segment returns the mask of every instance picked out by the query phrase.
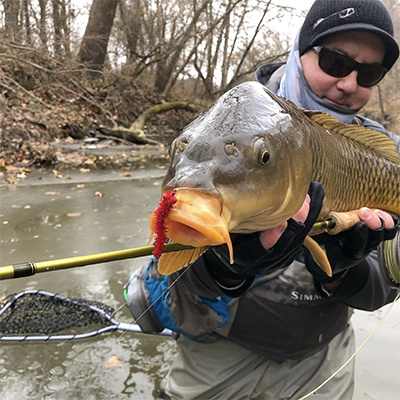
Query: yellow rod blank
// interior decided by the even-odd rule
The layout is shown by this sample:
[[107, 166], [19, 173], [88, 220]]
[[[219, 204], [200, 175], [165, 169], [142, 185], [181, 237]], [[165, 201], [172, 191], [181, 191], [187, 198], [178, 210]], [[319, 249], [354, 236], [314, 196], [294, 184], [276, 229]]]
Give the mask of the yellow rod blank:
[[[48, 261], [36, 262], [27, 262], [0, 267], [0, 280], [12, 279], [17, 278], [31, 276], [37, 273], [72, 268], [108, 262], [152, 255], [154, 245], [142, 247], [122, 250], [88, 255], [74, 257]], [[193, 248], [189, 246], [177, 243], [167, 243], [164, 248], [163, 252], [170, 252], [183, 250]], [[319, 230], [330, 229], [335, 226], [334, 222], [329, 220], [314, 224], [313, 230]]]
[[[101, 263], [140, 257], [151, 255], [155, 246], [146, 246], [144, 247], [108, 252], [74, 257], [48, 261], [36, 262], [37, 263], [28, 262], [0, 267], [0, 280], [2, 280], [30, 276], [37, 273], [65, 269], [84, 266]], [[182, 250], [190, 248], [192, 246], [187, 246], [176, 243], [169, 243], [165, 245], [163, 252], [168, 252]]]

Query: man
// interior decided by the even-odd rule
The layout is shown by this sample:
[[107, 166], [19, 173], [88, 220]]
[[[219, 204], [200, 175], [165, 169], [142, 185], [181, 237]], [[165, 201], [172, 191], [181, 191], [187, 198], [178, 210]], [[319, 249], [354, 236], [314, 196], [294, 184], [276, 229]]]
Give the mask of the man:
[[[177, 339], [178, 354], [167, 376], [162, 383], [162, 397], [176, 399], [298, 399], [313, 390], [347, 361], [354, 351], [354, 332], [349, 322], [352, 308], [375, 310], [393, 300], [397, 291], [383, 275], [379, 266], [386, 264], [381, 248], [398, 233], [398, 220], [383, 212], [364, 208], [359, 211], [360, 222], [349, 231], [334, 235], [322, 234], [318, 239], [325, 249], [333, 268], [332, 279], [323, 274], [302, 245], [304, 239], [319, 214], [324, 194], [321, 184], [313, 181], [302, 208], [285, 225], [254, 235], [241, 235], [235, 244], [235, 263], [231, 266], [222, 246], [213, 247], [189, 267], [171, 276], [168, 281], [169, 291], [165, 304], [173, 325], [182, 335]], [[317, 0], [309, 11], [287, 63], [263, 66], [256, 72], [256, 79], [278, 94], [293, 101], [300, 107], [328, 112], [347, 124], [357, 123], [378, 131], [396, 141], [400, 153], [400, 139], [375, 122], [359, 116], [358, 111], [369, 102], [372, 90], [399, 57], [399, 48], [393, 37], [393, 25], [387, 10], [379, 0]], [[314, 395], [313, 399], [352, 399], [355, 364], [350, 364]], [[147, 270], [140, 271], [145, 277], [141, 282], [141, 288], [148, 292], [166, 280], [158, 274], [154, 259]], [[152, 320], [146, 317], [138, 322], [148, 330], [156, 330], [167, 324], [167, 317], [153, 314]], [[247, 250], [252, 240], [252, 251]]]

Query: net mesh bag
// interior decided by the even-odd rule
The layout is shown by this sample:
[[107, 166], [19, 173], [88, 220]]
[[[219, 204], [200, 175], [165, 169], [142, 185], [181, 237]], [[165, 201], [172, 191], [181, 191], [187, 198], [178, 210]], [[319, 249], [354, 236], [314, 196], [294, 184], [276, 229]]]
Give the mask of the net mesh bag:
[[38, 293], [27, 293], [22, 296], [10, 295], [0, 300], [0, 335], [48, 335], [67, 331], [75, 333], [80, 333], [84, 327], [91, 326], [104, 326], [109, 325], [109, 316], [113, 314], [115, 310], [111, 307], [103, 303], [95, 301], [83, 299], [70, 299], [55, 295], [49, 295]]

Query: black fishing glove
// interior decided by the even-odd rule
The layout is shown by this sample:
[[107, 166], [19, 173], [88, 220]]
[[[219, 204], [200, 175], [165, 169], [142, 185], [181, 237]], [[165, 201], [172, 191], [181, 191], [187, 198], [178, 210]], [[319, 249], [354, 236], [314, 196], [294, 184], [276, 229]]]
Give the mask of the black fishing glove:
[[[274, 246], [269, 249], [265, 249], [260, 240], [260, 232], [239, 235], [233, 239], [233, 251], [234, 263], [230, 264], [228, 249], [226, 245], [215, 246], [211, 248], [206, 257], [209, 257], [208, 263], [213, 270], [218, 274], [226, 278], [235, 279], [242, 279], [269, 273], [273, 271], [287, 266], [292, 263], [303, 244], [303, 242], [319, 215], [324, 197], [324, 191], [322, 185], [317, 182], [311, 182], [308, 193], [311, 199], [309, 212], [307, 218], [304, 223], [289, 219], [287, 228]], [[223, 262], [218, 262], [218, 259]]]
[[393, 217], [395, 224], [394, 228], [385, 229], [383, 220], [380, 228], [376, 229], [369, 229], [364, 222], [359, 222], [350, 229], [335, 235], [323, 234], [314, 238], [325, 247], [326, 253], [331, 264], [333, 274], [330, 278], [319, 268], [308, 251], [305, 251], [305, 261], [307, 269], [314, 277], [319, 282], [323, 284], [333, 282], [341, 277], [352, 268], [360, 266], [365, 258], [381, 243], [386, 240], [390, 240], [394, 238], [399, 227], [399, 222], [398, 218]]

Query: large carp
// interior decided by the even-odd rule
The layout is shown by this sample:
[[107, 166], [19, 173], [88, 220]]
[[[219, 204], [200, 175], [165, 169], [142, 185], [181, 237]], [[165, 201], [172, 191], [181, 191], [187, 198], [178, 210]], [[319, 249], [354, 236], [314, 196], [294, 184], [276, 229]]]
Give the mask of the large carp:
[[[249, 233], [276, 227], [291, 217], [300, 209], [308, 190], [310, 182], [314, 180], [322, 183], [326, 194], [324, 205], [318, 220], [326, 220], [332, 211], [345, 212], [365, 206], [384, 210], [395, 215], [400, 215], [400, 166], [399, 155], [394, 141], [385, 135], [356, 125], [345, 125], [328, 114], [302, 110], [290, 102], [273, 94], [258, 82], [248, 82], [239, 85], [226, 93], [207, 111], [186, 127], [173, 142], [170, 149], [171, 163], [162, 185], [162, 193], [174, 191], [176, 201], [166, 219], [167, 237], [176, 242], [198, 247], [228, 244], [232, 262], [235, 258], [229, 233]], [[181, 268], [201, 254], [198, 250], [194, 257], [188, 256], [181, 260], [178, 253], [164, 253], [160, 259], [159, 268], [161, 273], [169, 274]], [[152, 231], [157, 230], [154, 212], [150, 224]]]

